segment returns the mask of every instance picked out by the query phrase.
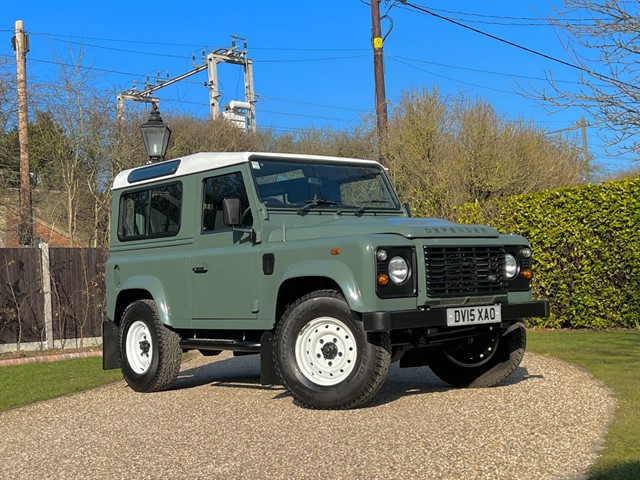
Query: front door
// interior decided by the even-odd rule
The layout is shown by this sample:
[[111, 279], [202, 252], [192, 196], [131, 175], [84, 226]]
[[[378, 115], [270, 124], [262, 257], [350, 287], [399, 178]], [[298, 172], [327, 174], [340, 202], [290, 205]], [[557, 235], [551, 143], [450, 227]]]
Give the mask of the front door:
[[253, 244], [250, 234], [237, 231], [224, 225], [223, 218], [222, 205], [224, 198], [240, 198], [244, 214], [242, 227], [247, 228], [252, 226], [253, 220], [242, 172], [225, 169], [225, 173], [202, 174], [198, 180], [201, 191], [201, 200], [196, 222], [200, 227], [194, 238], [194, 248], [190, 258], [191, 292], [192, 317], [194, 321], [194, 328], [198, 328], [198, 320], [230, 320], [255, 319], [257, 308], [256, 273], [256, 262], [258, 247]]

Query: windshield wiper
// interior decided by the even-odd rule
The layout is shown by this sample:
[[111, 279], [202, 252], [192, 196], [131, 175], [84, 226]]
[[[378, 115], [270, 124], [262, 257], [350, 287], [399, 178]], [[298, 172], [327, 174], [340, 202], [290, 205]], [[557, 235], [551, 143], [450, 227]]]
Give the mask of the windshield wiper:
[[305, 205], [298, 210], [297, 213], [300, 214], [305, 212], [316, 206], [321, 205], [338, 205], [338, 203], [336, 202], [320, 198], [319, 199], [311, 200], [307, 200], [305, 201]]
[[[372, 206], [368, 205], [366, 206], [362, 206], [357, 209], [354, 213], [354, 215], [359, 216], [363, 214], [366, 210], [373, 208]], [[363, 203], [376, 204], [387, 204], [391, 203], [390, 201], [386, 200], [370, 199]]]

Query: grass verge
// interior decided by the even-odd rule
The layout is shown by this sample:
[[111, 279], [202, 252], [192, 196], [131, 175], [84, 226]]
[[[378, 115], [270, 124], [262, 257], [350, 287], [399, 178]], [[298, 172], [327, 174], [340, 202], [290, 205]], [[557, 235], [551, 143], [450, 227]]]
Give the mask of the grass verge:
[[614, 422], [607, 435], [604, 450], [590, 473], [590, 478], [600, 480], [640, 480], [640, 393], [640, 331], [533, 331], [529, 330], [528, 335], [528, 350], [534, 352], [553, 356], [584, 368], [614, 391], [619, 401]]
[[0, 412], [32, 403], [78, 392], [117, 381], [122, 379], [122, 375], [119, 370], [102, 371], [102, 358], [98, 357], [86, 358], [47, 363], [33, 363], [15, 366], [0, 367]]

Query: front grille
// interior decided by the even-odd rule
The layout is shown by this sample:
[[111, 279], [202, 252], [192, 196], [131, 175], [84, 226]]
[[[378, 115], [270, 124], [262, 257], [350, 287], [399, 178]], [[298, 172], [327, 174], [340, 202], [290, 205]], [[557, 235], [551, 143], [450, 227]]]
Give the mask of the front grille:
[[505, 248], [501, 246], [475, 246], [453, 247], [439, 247], [425, 246], [424, 250], [426, 269], [426, 279], [427, 295], [433, 298], [506, 294], [507, 290], [507, 282], [504, 275], [505, 267]]

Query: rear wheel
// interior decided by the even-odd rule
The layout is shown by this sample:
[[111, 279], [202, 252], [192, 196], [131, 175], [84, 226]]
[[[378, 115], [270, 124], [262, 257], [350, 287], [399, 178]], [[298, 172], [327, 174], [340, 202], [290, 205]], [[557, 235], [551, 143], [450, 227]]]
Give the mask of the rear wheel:
[[496, 332], [485, 336], [471, 337], [468, 342], [448, 345], [439, 350], [433, 352], [428, 365], [437, 377], [455, 387], [470, 387], [475, 388], [495, 386], [510, 376], [518, 367], [524, 356], [526, 345], [526, 331], [523, 323], [518, 322], [512, 325], [502, 333]]
[[385, 380], [390, 363], [391, 351], [389, 335], [385, 333], [367, 334], [360, 320], [355, 317], [341, 294], [332, 290], [323, 290], [311, 293], [299, 299], [286, 310], [277, 328], [274, 352], [274, 360], [279, 377], [299, 404], [304, 407], [326, 409], [344, 409], [357, 407], [373, 397]]
[[168, 389], [174, 384], [180, 368], [181, 356], [180, 338], [177, 334], [166, 327], [159, 318], [155, 307], [155, 303], [151, 300], [138, 300], [129, 305], [123, 315], [120, 330], [120, 341], [121, 363], [124, 378], [132, 389], [141, 392], [154, 392]]

